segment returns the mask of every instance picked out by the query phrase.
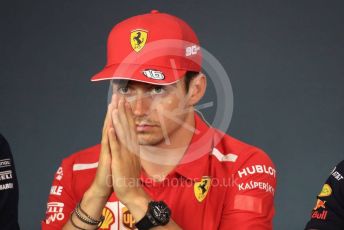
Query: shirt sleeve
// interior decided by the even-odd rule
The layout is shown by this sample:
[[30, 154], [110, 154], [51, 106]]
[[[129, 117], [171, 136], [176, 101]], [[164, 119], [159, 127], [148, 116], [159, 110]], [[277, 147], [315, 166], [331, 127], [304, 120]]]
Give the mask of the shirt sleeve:
[[274, 213], [274, 195], [276, 187], [276, 171], [274, 165], [266, 153], [260, 150], [255, 150], [248, 159], [241, 163], [239, 167], [234, 170], [233, 181], [232, 186], [227, 190], [226, 199], [219, 229], [222, 230], [228, 229], [245, 230], [268, 230], [273, 229], [272, 224]]
[[1, 229], [6, 230], [12, 230], [19, 229], [18, 220], [18, 184], [12, 155], [9, 144], [7, 142], [4, 137], [0, 133], [0, 223]]
[[61, 229], [68, 220], [71, 213], [75, 207], [77, 202], [76, 202], [72, 187], [72, 163], [67, 160], [63, 160], [61, 165], [55, 174], [54, 178], [48, 199], [45, 219], [41, 223], [42, 230]]
[[344, 160], [332, 170], [331, 174], [324, 184], [322, 189], [317, 197], [314, 208], [312, 209], [310, 219], [306, 226], [306, 229], [336, 230], [344, 229], [344, 178], [343, 180], [344, 172]]

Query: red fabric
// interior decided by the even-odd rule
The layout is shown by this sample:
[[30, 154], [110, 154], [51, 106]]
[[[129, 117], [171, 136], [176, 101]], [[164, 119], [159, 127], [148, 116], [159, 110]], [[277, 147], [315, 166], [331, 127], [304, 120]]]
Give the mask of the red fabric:
[[[152, 182], [142, 170], [141, 178], [144, 190], [155, 200], [164, 200], [172, 211], [172, 219], [183, 229], [202, 229], [265, 230], [272, 229], [272, 221], [274, 214], [274, 193], [276, 186], [276, 172], [273, 164], [269, 157], [261, 150], [253, 146], [244, 143], [231, 137], [216, 129], [207, 126], [198, 115], [195, 114], [197, 134], [193, 136], [191, 144], [182, 160], [183, 164], [179, 165], [161, 182]], [[96, 173], [96, 166], [94, 165], [98, 160], [100, 144], [78, 152], [63, 160], [61, 167], [63, 171], [62, 179], [58, 180], [61, 173], [56, 174], [52, 186], [62, 186], [63, 188], [54, 187], [49, 197], [46, 218], [42, 223], [42, 229], [60, 229], [68, 219], [71, 212], [91, 183]], [[126, 229], [134, 224], [126, 207], [119, 201], [113, 193], [106, 206], [108, 222], [104, 224], [103, 229]], [[205, 182], [201, 183], [201, 178], [210, 178], [210, 186], [203, 200], [197, 201], [195, 190], [201, 192]]]
[[[198, 38], [190, 26], [181, 19], [169, 14], [152, 11], [151, 13], [139, 15], [129, 18], [115, 25], [108, 36], [107, 45], [107, 64], [101, 71], [92, 77], [91, 81], [97, 81], [109, 79], [128, 79], [155, 84], [170, 84], [182, 78], [186, 71], [201, 71], [202, 56]], [[161, 75], [150, 75], [144, 74], [144, 70], [149, 70], [158, 71]], [[138, 50], [136, 47], [139, 41]]]
[[260, 213], [262, 213], [262, 209], [263, 205], [261, 198], [253, 196], [243, 195], [236, 195], [234, 198], [234, 209], [253, 212]]

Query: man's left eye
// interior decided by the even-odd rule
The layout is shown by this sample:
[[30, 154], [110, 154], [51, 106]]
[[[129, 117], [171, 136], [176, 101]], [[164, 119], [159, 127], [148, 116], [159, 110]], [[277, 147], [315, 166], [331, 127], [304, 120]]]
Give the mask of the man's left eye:
[[165, 89], [162, 87], [154, 87], [152, 90], [152, 94], [161, 94], [165, 92]]

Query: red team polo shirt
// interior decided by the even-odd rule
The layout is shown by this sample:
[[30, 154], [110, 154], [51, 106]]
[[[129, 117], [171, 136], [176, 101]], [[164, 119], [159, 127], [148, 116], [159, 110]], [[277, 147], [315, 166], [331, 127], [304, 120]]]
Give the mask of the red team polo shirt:
[[[155, 200], [162, 200], [168, 205], [172, 212], [172, 219], [183, 229], [193, 229], [260, 230], [272, 229], [272, 221], [274, 214], [274, 194], [276, 186], [276, 171], [274, 165], [268, 156], [260, 149], [237, 140], [217, 129], [208, 126], [199, 116], [195, 114], [195, 131], [190, 144], [180, 164], [173, 169], [162, 182], [154, 182], [142, 170], [140, 178], [144, 190]], [[65, 158], [55, 175], [47, 205], [46, 218], [42, 223], [42, 229], [61, 229], [69, 218], [72, 211], [94, 179], [97, 167], [100, 150], [99, 144]], [[103, 211], [105, 219], [100, 229], [135, 229], [135, 221], [129, 211], [117, 198], [114, 192], [110, 197]]]

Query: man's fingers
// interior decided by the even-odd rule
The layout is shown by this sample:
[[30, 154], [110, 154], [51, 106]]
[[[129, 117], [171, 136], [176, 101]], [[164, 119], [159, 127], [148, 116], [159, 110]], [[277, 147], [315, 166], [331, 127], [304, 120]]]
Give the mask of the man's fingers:
[[108, 107], [108, 108], [104, 122], [103, 130], [102, 133], [102, 137], [101, 141], [102, 147], [103, 149], [103, 144], [105, 148], [107, 144], [108, 146], [108, 141], [107, 132], [108, 128], [112, 126], [111, 121], [110, 123], [111, 117], [111, 110], [112, 106], [111, 103]]
[[125, 137], [121, 122], [119, 117], [119, 113], [118, 109], [114, 109], [111, 114], [112, 119], [113, 123], [113, 127], [116, 135], [117, 141], [121, 144], [126, 144], [126, 137]]
[[129, 104], [123, 96], [117, 96], [117, 100], [115, 101], [113, 96], [113, 103], [117, 102], [117, 106], [113, 105], [113, 110], [111, 114], [111, 117], [113, 124], [114, 131], [116, 135], [118, 145], [132, 152], [136, 152], [137, 151], [135, 147], [137, 145], [136, 128], [133, 113]]
[[111, 158], [110, 154], [110, 150], [109, 141], [107, 133], [109, 128], [112, 127], [111, 120], [111, 110], [112, 107], [111, 103], [108, 107], [108, 108], [106, 116], [102, 133], [101, 146], [101, 150], [99, 158], [99, 164], [100, 166], [104, 165], [104, 167]]
[[108, 131], [107, 136], [108, 136], [110, 145], [111, 153], [112, 158], [116, 161], [117, 160], [118, 162], [119, 154], [119, 146], [115, 130], [114, 128], [110, 128]]
[[118, 102], [119, 98], [119, 95], [115, 94], [114, 95], [113, 93], [112, 98], [111, 104], [113, 105], [113, 109], [117, 109]]
[[117, 109], [114, 109], [112, 113], [112, 117], [115, 130], [117, 137], [120, 143], [126, 146], [127, 144], [130, 140], [128, 137], [127, 132], [128, 134], [128, 128], [127, 121], [124, 108], [124, 99], [125, 98], [121, 97], [118, 102], [118, 104]]
[[111, 105], [111, 108], [109, 108], [110, 112], [109, 110], [109, 122], [111, 123], [111, 127], [114, 127], [114, 122], [112, 116], [113, 111], [116, 109], [117, 109], [118, 100], [118, 96], [117, 94], [113, 94], [110, 105]]
[[108, 105], [108, 111], [107, 109], [106, 115], [104, 121], [102, 132], [102, 136], [104, 136], [105, 133], [106, 135], [106, 131], [108, 124], [109, 126], [109, 122], [110, 110], [111, 104]]
[[128, 119], [127, 117], [125, 105], [126, 101], [124, 97], [123, 97], [119, 100], [118, 107], [119, 115], [119, 119], [123, 129], [123, 133], [125, 134], [127, 143], [129, 140], [130, 142], [130, 134], [128, 137], [129, 132], [129, 128]]
[[96, 177], [99, 184], [103, 186], [106, 185], [111, 185], [112, 182], [108, 183], [107, 179], [110, 174], [111, 160], [110, 149], [108, 137], [107, 132], [109, 128], [110, 124], [110, 120], [111, 114], [110, 116], [111, 110], [111, 104], [110, 106], [109, 104], [107, 113], [105, 118], [103, 130], [102, 134], [101, 147]]
[[113, 105], [111, 113], [111, 123], [112, 123], [115, 130], [116, 135], [120, 142], [122, 143], [126, 142], [126, 139], [123, 139], [124, 135], [123, 135], [126, 128], [122, 126], [124, 126], [125, 122], [123, 122], [123, 115], [121, 114], [123, 110], [121, 107], [122, 103], [123, 104], [124, 99], [125, 98], [118, 95], [113, 95], [112, 100], [112, 105]]
[[134, 119], [134, 115], [132, 111], [132, 109], [128, 101], [126, 101], [125, 104], [125, 109], [126, 111], [129, 128], [128, 132], [130, 132], [130, 135], [133, 141], [135, 141], [137, 140], [136, 135], [136, 127]]

